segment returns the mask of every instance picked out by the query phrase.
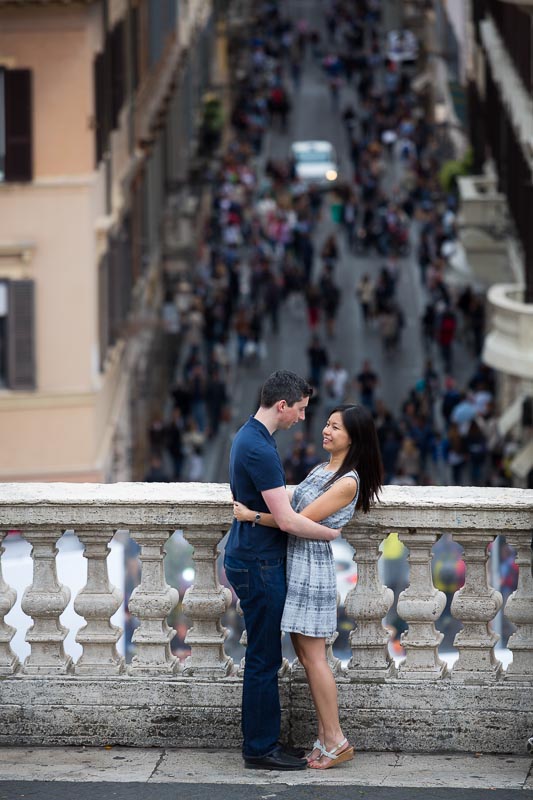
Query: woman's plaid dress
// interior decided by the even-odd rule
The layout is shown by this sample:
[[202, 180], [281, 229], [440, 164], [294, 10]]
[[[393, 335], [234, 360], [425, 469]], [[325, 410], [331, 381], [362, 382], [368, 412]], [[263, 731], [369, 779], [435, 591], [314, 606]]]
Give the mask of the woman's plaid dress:
[[[281, 625], [282, 631], [295, 632], [314, 637], [331, 637], [337, 628], [337, 605], [336, 572], [332, 549], [329, 542], [304, 539], [289, 535], [287, 554], [287, 593]], [[332, 472], [326, 469], [327, 464], [322, 464], [317, 467], [295, 488], [292, 503], [294, 510], [299, 512], [323, 493], [325, 485], [332, 476]], [[357, 481], [357, 492], [351, 503], [323, 520], [322, 524], [332, 528], [340, 528], [347, 524], [353, 516], [359, 492], [359, 477], [355, 471], [349, 471], [344, 477], [354, 477]]]

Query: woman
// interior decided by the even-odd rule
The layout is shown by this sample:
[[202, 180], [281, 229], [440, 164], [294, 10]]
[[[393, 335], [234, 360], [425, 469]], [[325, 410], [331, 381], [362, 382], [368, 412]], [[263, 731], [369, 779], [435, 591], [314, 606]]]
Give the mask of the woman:
[[[287, 555], [287, 594], [281, 626], [282, 630], [290, 632], [295, 652], [306, 673], [318, 719], [318, 738], [307, 758], [310, 768], [327, 769], [353, 758], [354, 750], [343, 734], [339, 721], [336, 683], [326, 658], [325, 640], [333, 635], [337, 627], [336, 572], [331, 547], [328, 542], [305, 539], [289, 535]], [[332, 410], [323, 430], [323, 447], [329, 455], [329, 462], [318, 465], [292, 492], [291, 502], [294, 509], [308, 518], [334, 528], [347, 525], [356, 508], [368, 512], [371, 502], [376, 499], [382, 485], [382, 467], [377, 436], [372, 416], [362, 405], [339, 405]], [[235, 501], [233, 511], [239, 521], [257, 521], [257, 512]], [[260, 513], [261, 525], [277, 527], [271, 514]]]

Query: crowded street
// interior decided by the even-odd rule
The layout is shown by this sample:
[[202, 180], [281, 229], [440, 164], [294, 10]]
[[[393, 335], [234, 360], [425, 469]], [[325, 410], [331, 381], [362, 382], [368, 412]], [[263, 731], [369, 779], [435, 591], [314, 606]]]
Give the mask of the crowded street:
[[[304, 435], [279, 434], [278, 449], [289, 462], [295, 446], [303, 452], [310, 445], [302, 467], [305, 473], [320, 457], [320, 432], [331, 401], [362, 401], [372, 409], [379, 429], [387, 483], [469, 483], [468, 470], [473, 470], [472, 483], [505, 481], [501, 449], [489, 456], [492, 427], [490, 372], [480, 368], [475, 326], [484, 301], [467, 283], [457, 284], [443, 254], [455, 237], [455, 198], [446, 195], [438, 185], [440, 138], [423, 119], [422, 99], [410, 89], [417, 62], [392, 60], [387, 50], [387, 32], [395, 23], [394, 15], [377, 11], [360, 20], [350, 4], [337, 3], [341, 24], [333, 24], [321, 3], [308, 0], [283, 8], [283, 15], [267, 10], [257, 24], [257, 34], [241, 54], [243, 75], [232, 118], [233, 128], [214, 187], [212, 216], [192, 286], [189, 306], [184, 308], [180, 356], [171, 395], [151, 431], [153, 462], [144, 479], [226, 481], [228, 456], [233, 434], [256, 408], [260, 382], [275, 369], [292, 369], [312, 378], [315, 390]], [[330, 142], [336, 150], [339, 174], [331, 191], [300, 180], [291, 172], [291, 143], [310, 140]], [[461, 392], [471, 392], [459, 431], [450, 417], [453, 407], [466, 398]], [[356, 41], [360, 76], [346, 67], [345, 48]], [[475, 450], [482, 439], [482, 466], [478, 469], [469, 453], [471, 432]], [[278, 114], [270, 98], [279, 88], [287, 108]], [[309, 349], [314, 340], [315, 364]]]

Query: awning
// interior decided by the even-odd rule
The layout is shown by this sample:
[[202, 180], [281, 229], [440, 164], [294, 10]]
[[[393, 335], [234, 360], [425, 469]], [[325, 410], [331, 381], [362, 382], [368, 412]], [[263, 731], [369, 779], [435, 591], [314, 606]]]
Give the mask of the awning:
[[513, 427], [519, 423], [521, 419], [523, 403], [527, 396], [527, 393], [522, 392], [517, 396], [513, 402], [498, 419], [498, 431], [501, 436], [504, 436], [511, 431]]
[[427, 70], [422, 72], [413, 79], [411, 83], [411, 87], [415, 93], [421, 93], [432, 84], [431, 74]]
[[525, 480], [533, 466], [533, 439], [527, 443], [515, 456], [510, 465], [512, 473], [520, 479]]

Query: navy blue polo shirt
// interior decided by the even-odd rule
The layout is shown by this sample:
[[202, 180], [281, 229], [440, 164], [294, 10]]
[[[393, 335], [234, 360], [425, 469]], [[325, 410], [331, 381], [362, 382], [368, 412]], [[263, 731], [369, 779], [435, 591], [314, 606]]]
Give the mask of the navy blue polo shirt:
[[[266, 490], [285, 486], [284, 472], [274, 438], [263, 424], [251, 416], [236, 434], [231, 447], [229, 468], [231, 489], [234, 499], [244, 504], [255, 511], [268, 513], [268, 508], [264, 501], [261, 492]], [[258, 524], [252, 527], [252, 522], [240, 522], [234, 519], [225, 549], [227, 555], [245, 560], [277, 558], [286, 556], [287, 537], [285, 532]]]

